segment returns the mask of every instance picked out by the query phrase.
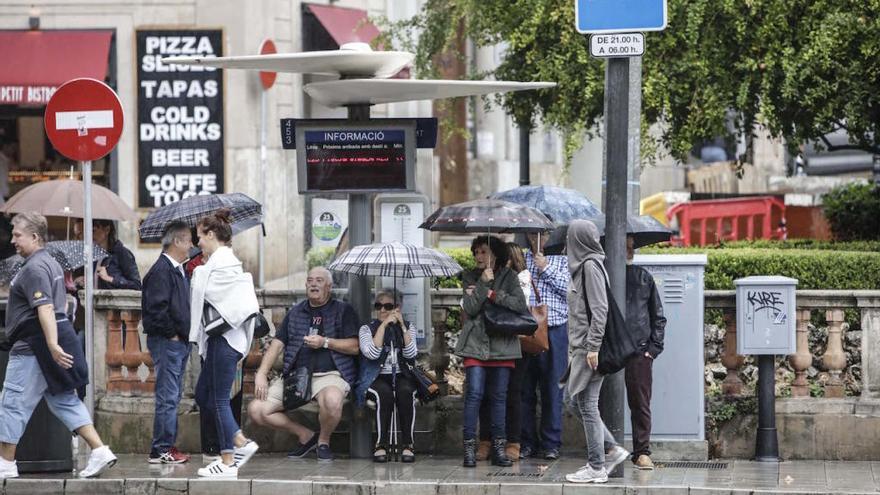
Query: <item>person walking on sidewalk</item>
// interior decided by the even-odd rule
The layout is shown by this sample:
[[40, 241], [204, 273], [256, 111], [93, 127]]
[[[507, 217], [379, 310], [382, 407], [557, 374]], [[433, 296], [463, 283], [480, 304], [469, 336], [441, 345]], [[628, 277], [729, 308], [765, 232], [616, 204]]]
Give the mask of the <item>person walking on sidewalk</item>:
[[479, 236], [472, 243], [471, 248], [477, 267], [464, 273], [462, 278], [464, 289], [462, 304], [464, 311], [464, 324], [455, 349], [455, 354], [464, 359], [465, 377], [465, 393], [463, 417], [463, 427], [464, 467], [476, 467], [477, 426], [480, 407], [484, 397], [489, 401], [492, 438], [492, 464], [505, 467], [513, 465], [505, 453], [506, 441], [506, 399], [510, 374], [516, 359], [521, 359], [521, 350], [518, 337], [512, 334], [490, 335], [487, 331], [484, 314], [486, 305], [496, 304], [520, 313], [528, 313], [528, 308], [516, 274], [506, 266], [508, 256], [506, 244], [495, 236]]
[[155, 391], [155, 411], [151, 447], [148, 462], [152, 464], [180, 464], [190, 460], [190, 456], [179, 452], [175, 446], [178, 429], [178, 407], [181, 399], [183, 379], [190, 351], [189, 334], [190, 312], [190, 286], [182, 264], [186, 259], [192, 244], [190, 229], [186, 223], [178, 221], [168, 224], [161, 240], [162, 253], [143, 279], [142, 314], [143, 328], [147, 338], [147, 346], [154, 364], [156, 378]]
[[[561, 446], [563, 396], [558, 384], [568, 364], [568, 304], [567, 299], [570, 279], [569, 266], [566, 256], [558, 255], [544, 255], [539, 240], [547, 237], [531, 233], [528, 237], [530, 248], [525, 255], [526, 264], [537, 290], [548, 309], [547, 317], [549, 350], [537, 355], [528, 355], [524, 357], [526, 369], [524, 383], [522, 387], [522, 436], [520, 457], [528, 458], [540, 453], [547, 460], [558, 459]], [[536, 412], [538, 397], [536, 390], [540, 390], [540, 427], [536, 429]], [[538, 305], [535, 294], [531, 293], [529, 305]]]
[[[251, 347], [255, 322], [253, 315], [259, 311], [251, 274], [244, 272], [240, 261], [229, 246], [232, 235], [229, 210], [221, 209], [200, 219], [197, 225], [199, 245], [207, 261], [193, 271], [189, 340], [197, 343], [204, 364], [196, 386], [195, 396], [200, 412], [213, 418], [220, 444], [220, 459], [197, 471], [199, 477], [216, 478], [236, 478], [239, 471], [259, 449], [257, 443], [245, 437], [234, 417], [230, 404], [230, 392], [241, 362]], [[225, 329], [209, 335], [206, 327], [208, 323], [213, 328]], [[222, 317], [222, 322], [217, 321], [214, 316]]]
[[599, 231], [591, 221], [575, 220], [569, 226], [566, 248], [571, 275], [571, 286], [568, 297], [569, 313], [569, 367], [561, 381], [565, 388], [565, 399], [583, 423], [588, 451], [588, 463], [575, 473], [566, 475], [566, 480], [575, 483], [605, 483], [608, 479], [608, 472], [629, 456], [628, 452], [620, 447], [600, 417], [598, 404], [601, 387], [604, 377], [597, 372], [598, 358], [604, 335], [609, 305], [606, 287], [608, 277], [603, 264], [605, 258], [603, 249], [599, 242]]
[[92, 449], [86, 467], [77, 474], [81, 478], [95, 477], [114, 465], [117, 459], [108, 446], [103, 444], [84, 405], [77, 395], [76, 389], [88, 383], [88, 371], [83, 349], [70, 322], [65, 314], [66, 296], [63, 271], [58, 262], [44, 250], [48, 229], [46, 217], [34, 212], [17, 214], [13, 219], [12, 241], [18, 254], [25, 258], [24, 264], [11, 282], [7, 305], [5, 326], [7, 342], [11, 347], [0, 404], [0, 479], [19, 477], [15, 457], [16, 449], [34, 410], [41, 399], [45, 399], [50, 411], [72, 431], [81, 436]]
[[651, 471], [654, 467], [650, 455], [651, 412], [650, 405], [652, 390], [652, 366], [654, 361], [663, 350], [666, 319], [664, 315], [662, 303], [652, 275], [644, 268], [632, 264], [634, 252], [634, 237], [627, 236], [626, 296], [626, 325], [629, 332], [636, 336], [640, 351], [626, 362], [625, 379], [628, 403], [631, 413], [632, 435], [633, 442], [632, 461], [637, 469]]

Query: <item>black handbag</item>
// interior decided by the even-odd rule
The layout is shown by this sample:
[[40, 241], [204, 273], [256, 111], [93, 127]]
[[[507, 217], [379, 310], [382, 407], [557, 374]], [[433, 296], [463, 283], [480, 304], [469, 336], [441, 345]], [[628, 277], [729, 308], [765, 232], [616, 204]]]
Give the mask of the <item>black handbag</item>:
[[486, 327], [486, 332], [491, 336], [520, 335], [531, 336], [538, 330], [538, 322], [530, 312], [522, 313], [518, 312], [497, 304], [491, 301], [487, 301], [483, 308], [484, 319]]
[[[604, 337], [599, 351], [597, 371], [603, 375], [616, 373], [624, 368], [628, 359], [639, 352], [639, 347], [635, 336], [627, 330], [625, 321], [613, 295], [608, 279], [605, 277], [605, 286], [608, 304], [608, 309]], [[582, 277], [582, 284], [586, 300], [585, 273]], [[592, 315], [587, 301], [586, 308], [590, 320], [592, 320]]]
[[416, 384], [416, 396], [422, 404], [428, 403], [438, 398], [440, 394], [440, 389], [432, 375], [420, 366], [411, 363], [407, 363], [410, 373]]
[[294, 410], [299, 408], [311, 401], [311, 394], [312, 370], [310, 366], [301, 366], [283, 378], [283, 406], [285, 410]]
[[250, 317], [255, 319], [255, 323], [253, 337], [255, 339], [260, 339], [266, 336], [270, 333], [270, 327], [268, 322], [261, 312], [257, 312], [259, 313], [255, 313]]
[[203, 307], [202, 321], [201, 322], [208, 336], [216, 336], [221, 335], [232, 329], [231, 325], [223, 319], [218, 310], [213, 305], [206, 301], [205, 300]]

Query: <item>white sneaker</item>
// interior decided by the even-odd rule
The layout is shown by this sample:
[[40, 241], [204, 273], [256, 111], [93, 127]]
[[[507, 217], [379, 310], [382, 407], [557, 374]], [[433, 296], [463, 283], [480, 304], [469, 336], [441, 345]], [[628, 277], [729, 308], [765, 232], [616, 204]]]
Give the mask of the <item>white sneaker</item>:
[[96, 449], [92, 450], [85, 468], [79, 472], [78, 477], [81, 478], [90, 478], [98, 476], [107, 469], [115, 465], [117, 461], [117, 457], [112, 452], [109, 447], [105, 445]]
[[218, 453], [218, 455], [204, 454], [203, 452], [202, 457], [202, 462], [209, 464], [221, 459], [221, 457]]
[[224, 464], [222, 460], [218, 460], [203, 468], [198, 469], [197, 474], [201, 477], [219, 479], [235, 479], [238, 475], [238, 466], [234, 463], [230, 466]]
[[0, 458], [0, 479], [13, 478], [19, 477], [16, 461], [7, 461], [4, 459]]
[[243, 467], [253, 456], [258, 451], [259, 447], [257, 443], [252, 440], [248, 440], [244, 446], [234, 449], [233, 457], [235, 464], [239, 468]]
[[618, 445], [615, 445], [610, 452], [605, 454], [605, 462], [604, 467], [607, 472], [611, 471], [619, 464], [625, 460], [630, 456], [630, 452]]
[[608, 480], [608, 474], [604, 467], [597, 470], [588, 465], [587, 465], [579, 469], [576, 473], [565, 475], [566, 480], [572, 483], [606, 483]]

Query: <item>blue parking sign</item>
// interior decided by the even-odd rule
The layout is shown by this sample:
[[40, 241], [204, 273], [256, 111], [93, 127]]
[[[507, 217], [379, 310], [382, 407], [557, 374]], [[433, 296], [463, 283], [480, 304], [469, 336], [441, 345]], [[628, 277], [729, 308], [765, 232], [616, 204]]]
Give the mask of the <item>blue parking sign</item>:
[[576, 27], [579, 32], [587, 34], [604, 33], [614, 33], [644, 31], [659, 31], [665, 29], [667, 24], [667, 0], [575, 0]]

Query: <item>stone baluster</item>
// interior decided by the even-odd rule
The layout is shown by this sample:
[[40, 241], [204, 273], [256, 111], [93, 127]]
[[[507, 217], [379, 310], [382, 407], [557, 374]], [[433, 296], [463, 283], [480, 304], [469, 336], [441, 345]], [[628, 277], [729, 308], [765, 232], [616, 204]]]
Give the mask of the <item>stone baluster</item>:
[[140, 363], [135, 370], [134, 376], [130, 377], [138, 380], [132, 383], [132, 390], [140, 394], [149, 395], [155, 393], [155, 378], [154, 363], [147, 347], [141, 343], [139, 329], [141, 318], [141, 312], [136, 310], [129, 310], [127, 311], [122, 311], [122, 318], [125, 323], [126, 333], [126, 339], [131, 339], [133, 345], [137, 350], [136, 352], [140, 362], [146, 366], [148, 370], [148, 375], [144, 381], [140, 381], [139, 377], [137, 374]]
[[122, 373], [123, 356], [122, 335], [122, 322], [119, 310], [107, 310], [107, 339], [105, 356], [105, 360], [108, 370], [108, 375], [106, 388], [108, 392], [121, 392], [125, 390], [125, 379]]
[[724, 346], [724, 350], [721, 361], [727, 370], [727, 374], [721, 386], [724, 395], [735, 396], [741, 395], [743, 390], [743, 383], [739, 376], [739, 370], [743, 364], [745, 358], [736, 353], [736, 334], [737, 330], [736, 319], [736, 312], [735, 308], [725, 308], [723, 311], [723, 318], [725, 326]]
[[243, 378], [242, 389], [246, 395], [253, 395], [255, 387], [255, 374], [262, 360], [262, 352], [261, 341], [255, 338], [252, 346], [245, 359], [243, 365]]
[[445, 377], [450, 361], [450, 357], [448, 353], [448, 347], [445, 333], [447, 329], [446, 320], [449, 309], [432, 309], [432, 321], [434, 333], [432, 347], [430, 353], [429, 363], [433, 371], [442, 395], [448, 394], [448, 382]]
[[[127, 370], [123, 392], [127, 394], [138, 395], [142, 392], [142, 385], [138, 374], [138, 369], [144, 361], [141, 353], [137, 324], [139, 317], [134, 318], [131, 311], [127, 310], [123, 310], [120, 315], [124, 324], [124, 333], [122, 363]], [[131, 324], [134, 319], [135, 325]]]
[[810, 392], [806, 376], [806, 372], [812, 364], [812, 355], [809, 348], [809, 337], [808, 324], [811, 318], [811, 311], [808, 309], [798, 309], [796, 312], [797, 323], [796, 336], [796, 353], [789, 357], [789, 361], [795, 373], [795, 378], [791, 385], [791, 393], [792, 397], [810, 397]]
[[841, 309], [832, 309], [826, 311], [826, 319], [828, 323], [828, 334], [826, 350], [822, 358], [822, 362], [828, 373], [829, 377], [825, 385], [825, 397], [832, 398], [840, 398], [844, 397], [844, 385], [842, 377], [842, 372], [846, 365], [846, 358], [843, 348], [843, 341], [842, 328], [844, 321], [844, 311]]
[[858, 305], [861, 311], [861, 327], [862, 331], [861, 350], [862, 380], [862, 399], [880, 399], [880, 295], [874, 296], [858, 297]]

